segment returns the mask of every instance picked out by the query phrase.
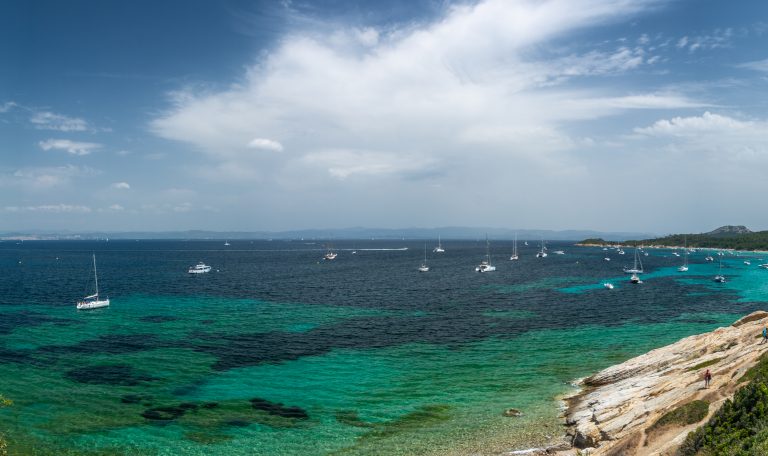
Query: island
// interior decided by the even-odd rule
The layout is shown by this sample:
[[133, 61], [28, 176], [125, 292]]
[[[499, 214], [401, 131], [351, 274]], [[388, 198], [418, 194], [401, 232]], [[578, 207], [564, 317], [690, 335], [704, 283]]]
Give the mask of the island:
[[685, 246], [692, 248], [701, 248], [748, 251], [768, 251], [768, 231], [752, 231], [741, 225], [726, 225], [706, 233], [690, 234], [675, 234], [657, 238], [637, 240], [615, 241], [606, 241], [600, 238], [592, 238], [581, 241], [576, 245], [600, 247], [619, 246], [625, 247], [634, 246], [671, 248], [681, 248]]

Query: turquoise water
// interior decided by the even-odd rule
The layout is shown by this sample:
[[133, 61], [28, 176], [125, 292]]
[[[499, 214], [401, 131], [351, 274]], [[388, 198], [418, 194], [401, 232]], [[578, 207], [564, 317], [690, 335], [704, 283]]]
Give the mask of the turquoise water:
[[[143, 242], [138, 245], [127, 242], [0, 244], [0, 267], [4, 277], [0, 310], [0, 392], [15, 403], [0, 412], [0, 426], [14, 454], [123, 454], [127, 455], [270, 454], [486, 454], [543, 445], [563, 435], [558, 397], [573, 390], [573, 380], [680, 338], [728, 324], [750, 311], [766, 307], [768, 271], [742, 265], [744, 258], [727, 256], [722, 267], [728, 283], [712, 283], [717, 267], [693, 255], [689, 273], [676, 272], [678, 258], [665, 251], [653, 251], [645, 261], [644, 285], [629, 285], [618, 264], [604, 265], [604, 251], [561, 244], [568, 254], [537, 259], [523, 249], [520, 262], [498, 261], [496, 274], [475, 274], [471, 268], [484, 252], [482, 244], [454, 242], [444, 256], [429, 259], [433, 270], [426, 274], [416, 272], [423, 250], [360, 252], [355, 256], [343, 249], [334, 263], [317, 263], [323, 249], [304, 244], [255, 242], [225, 251], [219, 243]], [[110, 308], [77, 312], [73, 305], [87, 281], [90, 251], [98, 252], [102, 288], [113, 299]], [[201, 259], [214, 266], [212, 274], [187, 278], [186, 267]], [[512, 406], [525, 412], [522, 418], [504, 418], [501, 413]], [[614, 291], [601, 288], [605, 279], [616, 283]], [[380, 240], [370, 247], [401, 247]]]

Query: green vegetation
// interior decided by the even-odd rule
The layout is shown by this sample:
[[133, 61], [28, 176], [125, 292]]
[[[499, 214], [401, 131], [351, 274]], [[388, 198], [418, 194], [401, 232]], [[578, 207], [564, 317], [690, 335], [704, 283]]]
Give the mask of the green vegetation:
[[698, 364], [687, 369], [686, 371], [695, 371], [712, 365], [717, 363], [723, 359], [724, 358], [714, 358], [716, 359], [709, 360]]
[[[8, 456], [7, 444], [2, 433], [0, 433], [0, 456]], [[14, 403], [10, 400], [5, 398], [4, 396], [0, 395], [0, 408], [11, 406]]]
[[[740, 250], [768, 250], [768, 231], [751, 232], [743, 227], [722, 227], [709, 233], [691, 234], [676, 234], [658, 238], [639, 240], [628, 240], [619, 244], [631, 246], [682, 246], [686, 243], [688, 247], [697, 248], [729, 249]], [[582, 240], [579, 244], [613, 245], [618, 243], [597, 238]]]
[[709, 409], [709, 402], [702, 400], [695, 400], [679, 407], [667, 413], [657, 420], [648, 430], [651, 431], [670, 425], [677, 425], [684, 426], [696, 423], [705, 418]]
[[723, 455], [734, 456], [763, 456], [768, 454], [768, 355], [763, 355], [757, 365], [748, 371], [741, 380], [750, 380], [750, 383], [739, 389], [732, 400], [726, 401], [720, 410], [713, 415], [709, 422], [694, 432], [690, 433], [678, 452], [679, 456]]

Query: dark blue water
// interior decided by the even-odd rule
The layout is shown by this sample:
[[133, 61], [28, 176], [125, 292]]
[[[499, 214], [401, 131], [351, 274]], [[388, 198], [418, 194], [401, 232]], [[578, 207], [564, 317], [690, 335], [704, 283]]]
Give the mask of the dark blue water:
[[[228, 248], [218, 241], [0, 242], [0, 375], [0, 392], [16, 403], [0, 412], [0, 424], [14, 449], [49, 454], [68, 449], [118, 454], [322, 454], [341, 452], [353, 454], [410, 453], [481, 453], [542, 443], [558, 432], [556, 395], [568, 391], [568, 381], [680, 337], [711, 329], [765, 305], [762, 271], [747, 268], [736, 255], [726, 257], [724, 272], [731, 280], [722, 287], [710, 281], [717, 269], [699, 253], [692, 255], [688, 274], [675, 272], [680, 260], [667, 250], [649, 251], [643, 285], [630, 286], [620, 268], [633, 258], [565, 243], [550, 243], [550, 252], [561, 249], [567, 253], [535, 259], [536, 247], [519, 245], [520, 261], [509, 261], [511, 241], [492, 241], [491, 250], [496, 272], [479, 275], [473, 269], [485, 255], [485, 241], [444, 241], [444, 254], [428, 253], [429, 273], [416, 271], [423, 258], [424, 241], [332, 241], [339, 258], [323, 262], [324, 244], [295, 241], [230, 241]], [[101, 293], [113, 301], [109, 309], [76, 312], [74, 302], [91, 291], [91, 254], [97, 257]], [[499, 410], [517, 404], [530, 412], [520, 421], [501, 417]], [[185, 271], [200, 260], [214, 267], [211, 273], [193, 277]], [[600, 285], [607, 279], [617, 285], [611, 292]]]

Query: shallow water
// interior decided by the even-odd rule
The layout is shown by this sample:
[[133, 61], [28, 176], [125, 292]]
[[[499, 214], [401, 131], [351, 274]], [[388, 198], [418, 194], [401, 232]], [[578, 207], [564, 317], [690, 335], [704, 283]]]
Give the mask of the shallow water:
[[[643, 285], [631, 286], [621, 272], [622, 263], [631, 261], [631, 253], [607, 263], [602, 250], [554, 243], [550, 247], [567, 253], [537, 260], [534, 246], [520, 248], [521, 260], [508, 262], [511, 242], [492, 242], [496, 273], [475, 274], [474, 267], [484, 254], [484, 242], [443, 242], [447, 253], [429, 257], [430, 273], [416, 272], [423, 257], [423, 243], [403, 241], [334, 241], [340, 256], [332, 262], [322, 262], [323, 246], [301, 242], [267, 241], [188, 241], [40, 242], [0, 242], [0, 391], [15, 404], [0, 411], [0, 423], [14, 454], [243, 454], [492, 454], [509, 449], [542, 445], [562, 435], [557, 397], [572, 390], [571, 381], [687, 335], [708, 331], [764, 306], [768, 295], [768, 271], [743, 265], [744, 257], [725, 256], [723, 268], [728, 284], [711, 282], [718, 266], [704, 262], [705, 252], [693, 254], [689, 273], [676, 272], [680, 259], [667, 250], [650, 250]], [[89, 289], [91, 252], [97, 255], [101, 291], [112, 299], [109, 309], [75, 311], [73, 303]], [[185, 269], [201, 259], [215, 268], [209, 275], [189, 276]], [[522, 409], [523, 418], [504, 418], [501, 412], [510, 407]], [[601, 287], [605, 279], [617, 285], [613, 291]], [[410, 250], [362, 250], [406, 247]]]

